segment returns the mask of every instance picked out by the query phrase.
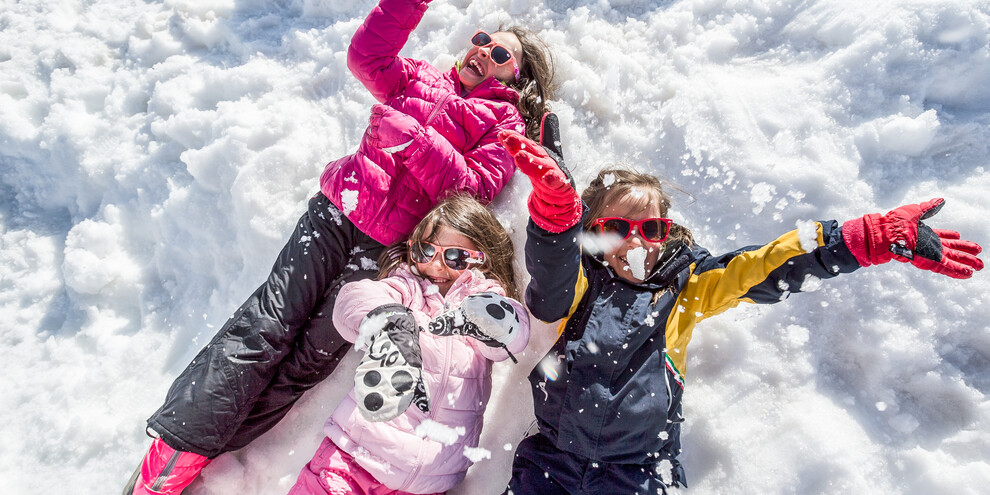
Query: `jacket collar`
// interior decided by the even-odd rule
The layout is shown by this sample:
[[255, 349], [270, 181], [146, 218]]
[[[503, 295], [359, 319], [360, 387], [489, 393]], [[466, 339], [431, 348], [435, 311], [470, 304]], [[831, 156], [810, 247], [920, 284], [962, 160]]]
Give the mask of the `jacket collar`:
[[486, 278], [482, 272], [476, 269], [464, 270], [453, 283], [445, 296], [440, 295], [436, 288], [429, 280], [418, 275], [414, 267], [406, 264], [401, 264], [389, 275], [402, 278], [407, 285], [420, 287], [419, 288], [427, 305], [438, 304], [442, 307], [447, 301], [458, 303], [467, 296], [475, 293], [488, 291], [504, 295], [504, 290], [496, 280]]
[[692, 261], [691, 251], [683, 241], [677, 241], [667, 246], [650, 275], [643, 282], [637, 283], [631, 282], [618, 276], [612, 267], [608, 265], [600, 254], [596, 254], [591, 257], [597, 264], [606, 270], [614, 278], [626, 284], [651, 290], [658, 290], [666, 287], [675, 281], [677, 277]]
[[[515, 105], [519, 102], [520, 96], [516, 90], [510, 87], [493, 77], [489, 77], [481, 83], [465, 96], [465, 98], [479, 98], [491, 100], [502, 100]], [[456, 66], [446, 73], [445, 77], [452, 83], [456, 90], [456, 94], [460, 95], [463, 88], [458, 75], [458, 70]]]

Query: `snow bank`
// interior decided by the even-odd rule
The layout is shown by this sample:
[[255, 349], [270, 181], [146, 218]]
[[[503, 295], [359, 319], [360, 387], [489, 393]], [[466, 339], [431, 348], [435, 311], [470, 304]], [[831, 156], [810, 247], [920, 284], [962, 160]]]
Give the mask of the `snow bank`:
[[[0, 416], [6, 435], [0, 450], [0, 474], [9, 493], [36, 493], [41, 481], [72, 480], [73, 492], [111, 492], [124, 483], [147, 445], [142, 423], [157, 407], [174, 377], [263, 278], [309, 198], [324, 164], [355, 149], [374, 101], [346, 70], [345, 47], [374, 2], [218, 0], [23, 2], [8, 2], [0, 13], [0, 297], [0, 342], [6, 358]], [[964, 1], [630, 0], [435, 0], [403, 53], [447, 67], [460, 57], [473, 30], [519, 21], [536, 29], [555, 49], [563, 88], [554, 108], [561, 117], [565, 155], [581, 187], [603, 166], [619, 163], [654, 172], [674, 188], [674, 220], [690, 227], [700, 243], [716, 252], [767, 241], [812, 219], [845, 218], [942, 195], [948, 204], [931, 223], [990, 246], [988, 146], [990, 131], [990, 10], [985, 3]], [[962, 283], [895, 263], [824, 282], [807, 281], [819, 290], [770, 307], [742, 307], [699, 325], [689, 351], [683, 461], [694, 493], [978, 493], [990, 480], [990, 334], [990, 282], [984, 273]], [[306, 396], [277, 428], [240, 452], [220, 456], [187, 493], [284, 494], [321, 440], [321, 424], [350, 385], [356, 352], [331, 379]], [[467, 452], [480, 463], [452, 494], [500, 493], [509, 474], [512, 451], [530, 426], [533, 405], [525, 378], [554, 340], [554, 327], [538, 324], [519, 365], [499, 363], [480, 450]], [[516, 176], [493, 206], [516, 243], [520, 278], [528, 181]]]

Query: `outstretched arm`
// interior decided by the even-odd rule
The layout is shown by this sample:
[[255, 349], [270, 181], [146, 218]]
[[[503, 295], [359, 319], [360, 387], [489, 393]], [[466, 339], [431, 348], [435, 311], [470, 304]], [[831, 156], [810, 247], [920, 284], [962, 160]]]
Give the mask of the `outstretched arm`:
[[977, 243], [960, 239], [956, 231], [931, 229], [922, 220], [932, 217], [945, 202], [941, 198], [919, 204], [902, 206], [885, 214], [871, 214], [845, 222], [841, 227], [834, 221], [816, 222], [818, 247], [809, 251], [804, 250], [797, 231], [791, 232], [764, 246], [749, 247], [718, 257], [706, 256], [696, 265], [685, 296], [689, 315], [705, 317], [717, 314], [742, 302], [767, 303], [777, 302], [790, 293], [799, 292], [808, 277], [827, 278], [865, 266], [889, 262], [894, 259], [955, 278], [966, 279], [985, 265], [977, 256], [983, 250]]

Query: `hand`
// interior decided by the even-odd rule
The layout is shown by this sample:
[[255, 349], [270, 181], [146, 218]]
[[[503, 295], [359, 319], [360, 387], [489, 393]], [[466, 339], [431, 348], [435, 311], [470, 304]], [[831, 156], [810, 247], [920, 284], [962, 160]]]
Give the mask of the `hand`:
[[377, 104], [373, 106], [371, 115], [369, 119], [369, 126], [366, 131], [367, 143], [388, 153], [399, 153], [405, 151], [422, 133], [422, 127], [418, 121], [410, 116], [385, 105]]
[[466, 297], [462, 302], [460, 308], [466, 320], [474, 323], [482, 334], [500, 344], [507, 345], [511, 343], [518, 333], [519, 317], [514, 307], [507, 298], [491, 292], [484, 292]]
[[513, 158], [517, 168], [529, 177], [534, 189], [528, 202], [531, 216], [537, 225], [550, 232], [559, 233], [573, 226], [580, 220], [582, 208], [580, 199], [575, 190], [574, 183], [563, 161], [558, 122], [556, 115], [548, 112], [544, 117], [541, 127], [540, 145], [514, 131], [501, 131], [497, 137]]
[[354, 389], [358, 407], [364, 417], [370, 421], [388, 421], [400, 415], [414, 402], [422, 412], [429, 412], [429, 402], [422, 376], [422, 357], [418, 339], [420, 330], [410, 310], [398, 304], [391, 304], [378, 307], [369, 313], [360, 326], [359, 334], [371, 333], [369, 345], [356, 371]]
[[474, 338], [490, 347], [505, 347], [515, 339], [520, 323], [518, 314], [507, 298], [491, 292], [470, 295], [462, 301], [460, 307], [442, 314], [431, 320], [427, 328], [430, 332], [440, 336], [462, 335]]
[[977, 256], [983, 249], [972, 241], [961, 240], [958, 232], [931, 228], [922, 221], [935, 215], [944, 206], [944, 199], [937, 198], [920, 204], [905, 205], [890, 211], [886, 215], [872, 214], [845, 222], [842, 231], [845, 242], [861, 266], [885, 263], [893, 259], [903, 262], [909, 262], [916, 267], [960, 279], [970, 278], [975, 270], [982, 270], [984, 264]]

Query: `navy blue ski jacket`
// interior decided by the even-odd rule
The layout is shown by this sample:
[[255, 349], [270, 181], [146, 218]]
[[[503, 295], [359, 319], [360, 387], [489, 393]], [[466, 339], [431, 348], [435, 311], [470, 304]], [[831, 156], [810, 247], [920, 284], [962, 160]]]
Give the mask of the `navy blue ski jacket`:
[[808, 275], [824, 280], [860, 267], [843, 241], [838, 221], [815, 222], [817, 246], [809, 252], [803, 249], [796, 229], [763, 246], [750, 246], [716, 257], [703, 248], [680, 241], [669, 241], [657, 266], [644, 283], [635, 284], [616, 276], [600, 257], [581, 252], [582, 222], [559, 234], [548, 233], [529, 220], [524, 257], [531, 279], [526, 291], [526, 303], [534, 317], [546, 322], [560, 320], [558, 341], [530, 375], [537, 418], [541, 433], [551, 439], [559, 449], [595, 461], [632, 464], [654, 463], [667, 459], [675, 462], [680, 449], [680, 431], [686, 350], [696, 323], [745, 302], [770, 304], [780, 301], [790, 293], [799, 292]]

